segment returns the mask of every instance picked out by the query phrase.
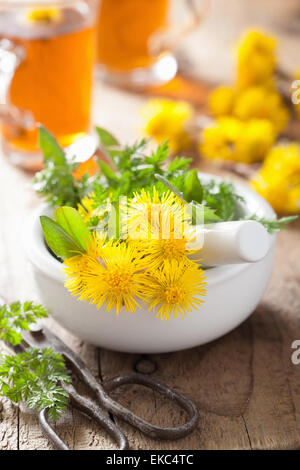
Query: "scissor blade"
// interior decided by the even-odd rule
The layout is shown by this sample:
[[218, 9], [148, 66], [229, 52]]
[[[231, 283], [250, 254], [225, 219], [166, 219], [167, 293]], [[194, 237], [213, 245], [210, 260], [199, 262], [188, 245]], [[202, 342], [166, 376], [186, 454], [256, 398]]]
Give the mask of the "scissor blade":
[[41, 349], [48, 348], [51, 346], [50, 342], [47, 337], [43, 330], [44, 329], [41, 329], [37, 331], [22, 331], [22, 336], [23, 340], [22, 343], [29, 347], [37, 348]]

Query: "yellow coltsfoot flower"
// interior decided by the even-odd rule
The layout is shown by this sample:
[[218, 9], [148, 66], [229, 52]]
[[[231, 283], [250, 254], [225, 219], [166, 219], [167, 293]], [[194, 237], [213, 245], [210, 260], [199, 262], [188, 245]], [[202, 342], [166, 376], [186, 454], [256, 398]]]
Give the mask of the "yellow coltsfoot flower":
[[[135, 195], [131, 202], [131, 214], [133, 222], [141, 211], [140, 207], [146, 204], [146, 212], [142, 211], [142, 219], [140, 235], [146, 235], [137, 239], [129, 238], [125, 241], [106, 241], [94, 232], [91, 237], [86, 253], [79, 253], [65, 261], [65, 272], [68, 278], [65, 284], [71, 294], [84, 301], [94, 304], [99, 308], [104, 305], [108, 311], [115, 309], [117, 316], [123, 307], [128, 312], [134, 312], [139, 299], [144, 299], [151, 308], [159, 304], [158, 317], [167, 319], [172, 311], [175, 317], [179, 311], [182, 316], [203, 302], [197, 297], [204, 294], [204, 281], [203, 274], [194, 260], [189, 260], [187, 256], [195, 251], [190, 249], [188, 245], [195, 237], [190, 223], [188, 223], [188, 235], [183, 231], [183, 236], [178, 237], [177, 225], [184, 225], [183, 230], [187, 226], [182, 223], [187, 222], [185, 206], [178, 197], [169, 191], [160, 196], [155, 187], [152, 193], [143, 190]], [[144, 226], [152, 217], [152, 213], [148, 214], [148, 207], [158, 206], [159, 214], [151, 225], [150, 238], [148, 238], [148, 231]], [[163, 238], [166, 226], [170, 232]]]
[[[81, 300], [85, 300], [100, 307], [104, 304], [108, 312], [115, 307], [117, 316], [124, 305], [126, 312], [134, 312], [137, 304], [137, 298], [142, 298], [142, 288], [141, 286], [144, 276], [141, 271], [140, 257], [134, 247], [128, 246], [124, 243], [114, 242], [111, 241], [101, 246], [97, 257], [89, 257], [86, 264], [80, 267], [80, 283], [78, 287], [74, 280], [66, 284], [73, 295], [79, 295]], [[73, 273], [69, 264], [67, 274], [71, 278], [77, 275], [77, 272]]]
[[94, 193], [90, 193], [89, 195], [84, 197], [78, 205], [77, 209], [79, 213], [83, 219], [85, 223], [87, 223], [93, 215], [94, 209], [94, 200], [93, 202]]
[[138, 193], [134, 193], [134, 197], [129, 202], [126, 208], [127, 215], [128, 239], [146, 239], [166, 237], [173, 231], [178, 229], [182, 232], [182, 222], [190, 219], [186, 206], [173, 192], [167, 191], [160, 196], [155, 186], [152, 193], [143, 189]]
[[174, 259], [178, 261], [185, 259], [188, 254], [195, 253], [189, 247], [189, 243], [193, 241], [195, 237], [191, 224], [191, 214], [187, 204], [183, 203], [175, 194], [169, 191], [160, 196], [155, 187], [152, 195], [144, 190], [135, 194], [133, 199], [128, 203], [128, 235], [129, 243], [133, 244], [142, 255], [146, 269], [155, 269], [160, 267], [167, 261]]
[[160, 204], [165, 204], [171, 206], [176, 203], [179, 204], [180, 202], [179, 198], [175, 194], [168, 190], [161, 195], [154, 186], [153, 191], [154, 192], [146, 191], [143, 187], [140, 192], [135, 192], [133, 197], [131, 201], [132, 208], [137, 207], [143, 204], [151, 205]]
[[[64, 262], [65, 267], [64, 270], [68, 278], [65, 283], [65, 287], [75, 296], [79, 295], [81, 299], [83, 289], [85, 285], [85, 281], [84, 277], [86, 272], [90, 271], [94, 263], [94, 260], [96, 260], [100, 254], [104, 243], [104, 240], [95, 233], [92, 233], [86, 253], [80, 253], [76, 254], [72, 257], [65, 259]], [[82, 296], [82, 301], [84, 298]]]
[[83, 198], [76, 208], [84, 220], [87, 225], [93, 219], [97, 220], [101, 220], [105, 214], [111, 212], [111, 202], [109, 197], [101, 206], [97, 206], [94, 199], [96, 194], [92, 193]]
[[275, 40], [270, 36], [268, 36], [259, 31], [254, 30], [249, 32], [243, 37], [238, 46], [238, 51], [237, 58], [238, 62], [237, 69], [237, 85], [239, 89], [242, 89], [254, 85], [273, 86], [273, 76], [275, 68]]
[[141, 108], [141, 114], [143, 121], [143, 133], [154, 138], [156, 142], [160, 144], [164, 141], [168, 140], [171, 151], [175, 152], [182, 149], [186, 149], [190, 147], [192, 142], [187, 130], [187, 126], [193, 115], [193, 109], [187, 102], [181, 101], [175, 101], [164, 99], [151, 99]]
[[199, 250], [193, 250], [189, 248], [189, 244], [194, 241], [195, 235], [191, 226], [190, 230], [186, 231], [182, 234], [181, 238], [177, 238], [177, 235], [173, 230], [170, 234], [168, 238], [159, 237], [159, 239], [142, 239], [134, 242], [136, 247], [144, 256], [143, 260], [146, 268], [153, 270], [160, 268], [173, 260], [180, 262], [184, 261], [188, 261], [188, 256], [198, 251]]
[[278, 213], [289, 213], [291, 214], [300, 212], [300, 145], [293, 143], [288, 145], [278, 145], [272, 149], [265, 160], [262, 168], [253, 178], [251, 182], [253, 188], [266, 199]]
[[149, 271], [146, 275], [146, 282], [144, 286], [144, 294], [149, 304], [149, 310], [158, 308], [157, 318], [167, 321], [172, 313], [176, 319], [179, 313], [183, 319], [186, 316], [187, 312], [191, 312], [203, 303], [201, 297], [206, 294], [206, 285], [204, 273], [196, 264], [189, 262], [172, 260], [159, 269], [153, 271]]

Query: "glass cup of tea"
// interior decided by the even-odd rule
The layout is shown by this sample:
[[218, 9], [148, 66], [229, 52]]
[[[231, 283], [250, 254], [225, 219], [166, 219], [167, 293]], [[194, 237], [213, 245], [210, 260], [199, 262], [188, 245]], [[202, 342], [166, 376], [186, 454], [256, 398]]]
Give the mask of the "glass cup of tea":
[[95, 28], [98, 0], [0, 0], [0, 117], [3, 151], [14, 163], [29, 169], [38, 169], [42, 161], [38, 149], [38, 123], [42, 123], [48, 130], [54, 134], [64, 148], [89, 132], [92, 83], [92, 73], [96, 53]]
[[[102, 0], [99, 9], [99, 14], [97, 28], [97, 45], [98, 71], [101, 78], [116, 85], [135, 86], [144, 86], [162, 84], [169, 81], [177, 74], [177, 62], [172, 51], [184, 36], [191, 32], [199, 25], [206, 10], [208, 0], [181, 0], [177, 2], [173, 0]], [[177, 23], [170, 23], [168, 17], [175, 2], [180, 9], [176, 16], [181, 18]]]

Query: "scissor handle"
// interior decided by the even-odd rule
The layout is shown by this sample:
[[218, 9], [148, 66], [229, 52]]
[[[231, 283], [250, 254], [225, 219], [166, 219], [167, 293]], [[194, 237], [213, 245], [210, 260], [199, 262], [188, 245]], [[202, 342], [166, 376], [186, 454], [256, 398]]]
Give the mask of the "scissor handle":
[[[106, 381], [102, 383], [98, 382], [86, 365], [73, 351], [64, 346], [62, 352], [85, 383], [97, 396], [100, 405], [110, 412], [138, 429], [143, 433], [153, 438], [172, 440], [184, 437], [189, 434], [196, 428], [199, 418], [198, 410], [194, 402], [167, 386], [150, 377], [140, 374], [133, 374], [122, 375]], [[125, 407], [111, 398], [107, 392], [125, 384], [141, 384], [157, 391], [168, 398], [177, 402], [182, 408], [186, 410], [189, 416], [189, 420], [184, 424], [176, 427], [169, 428], [165, 428], [152, 424], [141, 418]]]
[[[102, 383], [98, 382], [82, 359], [52, 333], [48, 330], [44, 329], [50, 343], [56, 351], [61, 353], [88, 387], [96, 394], [99, 404], [108, 411], [134, 426], [146, 435], [155, 438], [173, 440], [184, 437], [189, 434], [196, 428], [199, 418], [199, 414], [196, 406], [193, 401], [163, 384], [150, 377], [140, 374], [134, 374], [122, 375]], [[107, 392], [125, 384], [139, 384], [144, 385], [156, 391], [165, 396], [169, 399], [177, 402], [179, 406], [186, 410], [189, 416], [189, 420], [185, 424], [175, 427], [165, 428], [152, 424], [137, 416], [133, 412], [117, 402], [110, 397]]]
[[[107, 431], [117, 444], [119, 450], [125, 450], [129, 448], [127, 439], [123, 433], [99, 407], [94, 402], [78, 393], [75, 389], [72, 384], [62, 384], [62, 386], [69, 395], [71, 404], [81, 412], [87, 415], [93, 419], [103, 428]], [[39, 414], [39, 422], [42, 429], [47, 438], [52, 442], [56, 449], [61, 450], [70, 450], [66, 444], [61, 439], [51, 426], [47, 418], [47, 410], [42, 410]]]
[[124, 407], [107, 396], [104, 399], [106, 408], [112, 413], [141, 431], [143, 433], [153, 438], [172, 440], [184, 437], [191, 433], [197, 426], [199, 418], [198, 410], [194, 402], [169, 387], [150, 377], [145, 376], [141, 374], [131, 374], [122, 375], [106, 381], [102, 385], [107, 392], [126, 384], [138, 384], [146, 386], [158, 392], [169, 399], [177, 402], [188, 414], [190, 419], [182, 425], [175, 427], [161, 427], [148, 422], [136, 415], [130, 410]]
[[[27, 344], [33, 347], [47, 347], [51, 346], [55, 351], [61, 353], [84, 382], [96, 395], [100, 406], [127, 422], [145, 434], [153, 438], [165, 439], [172, 440], [184, 437], [190, 433], [196, 428], [199, 418], [199, 414], [196, 405], [191, 400], [167, 386], [150, 377], [140, 374], [131, 374], [118, 376], [103, 383], [99, 383], [90, 370], [80, 357], [76, 354], [47, 328], [42, 328], [44, 329], [37, 334], [25, 332], [23, 336]], [[140, 384], [158, 392], [169, 399], [177, 402], [179, 406], [186, 410], [189, 416], [189, 420], [185, 424], [175, 427], [161, 427], [150, 423], [141, 418], [128, 409], [111, 398], [107, 392], [125, 384]], [[121, 431], [94, 402], [78, 394], [71, 384], [61, 384], [69, 394], [72, 402], [74, 406], [97, 421], [113, 438], [118, 443], [120, 450], [127, 449], [128, 445], [127, 439]], [[46, 420], [46, 415], [42, 416], [42, 427], [52, 442], [60, 448], [62, 440], [58, 441], [52, 433], [56, 434]]]
[[38, 417], [40, 426], [44, 434], [52, 443], [57, 450], [70, 450], [68, 446], [65, 444], [54, 430], [48, 420], [47, 414], [47, 410], [43, 408], [39, 413]]

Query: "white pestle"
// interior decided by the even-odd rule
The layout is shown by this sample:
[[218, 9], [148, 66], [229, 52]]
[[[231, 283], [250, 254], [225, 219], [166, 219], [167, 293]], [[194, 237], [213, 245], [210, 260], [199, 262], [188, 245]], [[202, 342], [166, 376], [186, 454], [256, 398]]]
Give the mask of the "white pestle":
[[204, 226], [197, 226], [195, 231], [196, 239], [189, 244], [189, 248], [197, 250], [197, 252], [189, 256], [192, 259], [199, 259], [202, 266], [213, 266], [244, 263], [253, 263], [262, 260], [268, 252], [271, 244], [271, 237], [263, 225], [256, 221], [252, 220], [244, 220], [242, 221], [237, 221], [217, 223]]

